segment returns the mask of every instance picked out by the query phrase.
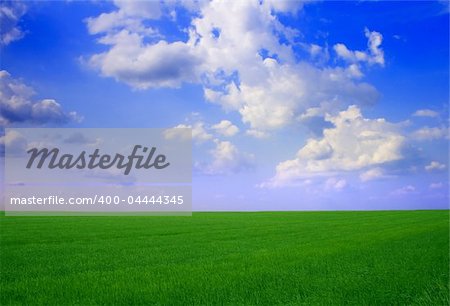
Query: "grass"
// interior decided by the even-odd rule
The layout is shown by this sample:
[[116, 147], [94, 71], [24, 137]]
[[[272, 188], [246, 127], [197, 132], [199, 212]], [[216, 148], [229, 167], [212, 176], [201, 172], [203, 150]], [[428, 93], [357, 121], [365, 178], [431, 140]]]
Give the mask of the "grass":
[[0, 304], [35, 305], [115, 305], [146, 304], [169, 305], [342, 305], [449, 305], [449, 211], [385, 211], [381, 212], [278, 212], [256, 213], [194, 213], [192, 217], [6, 217], [0, 216], [1, 277]]

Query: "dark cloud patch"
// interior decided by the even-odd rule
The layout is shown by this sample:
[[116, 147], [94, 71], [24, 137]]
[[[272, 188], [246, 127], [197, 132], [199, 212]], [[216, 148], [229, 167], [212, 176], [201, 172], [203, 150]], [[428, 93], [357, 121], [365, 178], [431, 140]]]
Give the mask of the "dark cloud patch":
[[58, 102], [52, 99], [45, 99], [38, 101], [33, 101], [33, 97], [35, 93], [32, 88], [15, 79], [6, 71], [2, 70], [0, 73], [0, 125], [6, 126], [17, 123], [28, 123], [40, 125], [51, 124], [64, 124], [73, 121], [80, 121], [82, 118], [75, 112], [66, 112]]

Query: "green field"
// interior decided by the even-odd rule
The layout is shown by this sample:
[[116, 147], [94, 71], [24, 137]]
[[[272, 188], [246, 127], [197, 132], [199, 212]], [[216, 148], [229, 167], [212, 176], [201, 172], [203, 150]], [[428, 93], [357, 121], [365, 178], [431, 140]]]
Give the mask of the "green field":
[[1, 244], [1, 281], [0, 304], [83, 305], [119, 305], [142, 304], [175, 305], [277, 305], [323, 305], [336, 304], [373, 305], [449, 305], [449, 211], [386, 211], [382, 212], [278, 212], [256, 213], [194, 213], [192, 217], [6, 217], [0, 216]]

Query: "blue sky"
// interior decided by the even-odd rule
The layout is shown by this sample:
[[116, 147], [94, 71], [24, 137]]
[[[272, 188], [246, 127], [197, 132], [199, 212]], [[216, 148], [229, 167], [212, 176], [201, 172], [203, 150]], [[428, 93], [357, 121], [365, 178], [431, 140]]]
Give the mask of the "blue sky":
[[222, 1], [202, 2], [94, 2], [82, 1], [62, 2], [2, 2], [1, 79], [1, 125], [6, 126], [124, 127], [192, 127], [194, 142], [193, 204], [195, 210], [280, 210], [448, 208], [448, 178], [449, 24], [448, 3], [440, 1], [320, 2]]

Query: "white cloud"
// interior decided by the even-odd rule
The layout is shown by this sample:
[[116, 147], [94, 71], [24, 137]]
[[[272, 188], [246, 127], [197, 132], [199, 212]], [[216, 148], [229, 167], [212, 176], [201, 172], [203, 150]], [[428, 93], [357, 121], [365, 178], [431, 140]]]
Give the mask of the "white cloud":
[[[238, 112], [251, 129], [263, 132], [284, 127], [294, 121], [305, 109], [325, 103], [332, 103], [336, 108], [353, 103], [373, 103], [379, 97], [376, 89], [367, 83], [355, 81], [362, 76], [361, 68], [356, 65], [318, 68], [312, 64], [297, 59], [292, 48], [298, 32], [280, 22], [275, 12], [295, 14], [302, 6], [302, 2], [256, 1], [235, 1], [227, 2], [214, 0], [195, 6], [196, 11], [188, 29], [184, 29], [188, 35], [187, 39], [170, 42], [154, 29], [149, 27], [147, 21], [159, 17], [172, 9], [174, 4], [164, 4], [158, 9], [147, 9], [155, 14], [148, 13], [146, 8], [137, 9], [124, 7], [123, 3], [115, 3], [118, 10], [86, 20], [90, 33], [102, 35], [99, 42], [109, 47], [105, 52], [91, 56], [88, 62], [105, 76], [112, 77], [135, 88], [142, 89], [158, 87], [178, 87], [184, 82], [202, 84], [206, 100], [221, 105], [224, 109]], [[369, 41], [370, 63], [382, 63], [381, 33], [365, 31]], [[311, 52], [318, 53], [317, 46]]]
[[303, 7], [304, 1], [288, 1], [270, 0], [266, 0], [262, 2], [263, 5], [267, 5], [272, 9], [278, 12], [295, 14]]
[[37, 124], [56, 123], [66, 123], [70, 121], [79, 121], [83, 119], [75, 112], [65, 112], [59, 103], [52, 99], [45, 99], [38, 101], [32, 101], [32, 98], [35, 94], [34, 90], [20, 81], [11, 77], [7, 71], [3, 70], [0, 73], [0, 125], [6, 125], [16, 123], [23, 123], [25, 122]]
[[306, 145], [297, 152], [297, 157], [302, 160], [322, 160], [330, 158], [333, 154], [333, 147], [329, 144], [328, 140], [324, 138], [320, 140], [312, 139], [308, 139]]
[[341, 58], [350, 63], [366, 62], [370, 65], [377, 64], [383, 67], [385, 63], [384, 56], [384, 52], [381, 48], [383, 37], [379, 32], [373, 31], [369, 31], [366, 27], [365, 31], [365, 35], [368, 40], [367, 47], [367, 51], [352, 51], [347, 48], [345, 44], [339, 43], [333, 47], [337, 55]]
[[378, 167], [376, 168], [370, 169], [360, 174], [360, 176], [359, 176], [361, 181], [365, 182], [378, 179], [383, 177], [385, 176], [384, 173], [383, 169], [382, 169]]
[[[114, 0], [117, 10], [86, 19], [87, 28], [92, 35], [101, 35], [98, 42], [109, 47], [107, 51], [92, 56], [88, 59], [88, 63], [106, 77], [112, 77], [137, 89], [145, 89], [159, 87], [178, 87], [184, 82], [198, 82], [196, 68], [201, 61], [190, 42], [179, 41], [167, 42], [155, 27], [148, 26], [147, 22], [161, 18], [165, 13], [169, 14], [173, 7], [177, 5], [176, 2], [142, 1]], [[183, 4], [189, 9], [195, 9], [200, 4], [187, 2]]]
[[424, 127], [417, 130], [412, 133], [412, 137], [417, 140], [431, 140], [440, 139], [448, 137], [448, 128], [442, 127]]
[[349, 62], [367, 61], [367, 55], [365, 52], [361, 51], [352, 51], [347, 48], [346, 45], [342, 44], [343, 43], [338, 43], [333, 47], [338, 56], [343, 59]]
[[310, 119], [310, 118], [323, 116], [324, 114], [323, 110], [319, 107], [313, 107], [309, 108], [297, 118], [300, 120], [303, 120]]
[[270, 135], [266, 132], [254, 129], [250, 129], [246, 131], [246, 134], [252, 137], [261, 139], [266, 138]]
[[209, 131], [213, 130], [222, 135], [228, 137], [235, 135], [237, 132], [236, 128], [229, 120], [224, 120], [211, 127], [206, 127], [203, 121], [198, 121], [190, 125], [180, 124], [171, 129], [167, 129], [164, 133], [164, 137], [167, 139], [171, 139], [178, 138], [187, 139], [185, 132], [187, 128], [192, 129], [192, 138], [197, 144], [208, 143], [214, 143], [214, 149], [210, 150], [209, 153], [211, 160], [207, 161], [195, 162], [195, 168], [203, 174], [212, 175], [224, 175], [241, 171], [253, 167], [253, 155], [240, 151], [231, 141], [223, 141], [213, 136]]
[[368, 119], [363, 117], [358, 107], [352, 106], [335, 116], [327, 115], [326, 120], [332, 123], [334, 127], [324, 129], [322, 138], [316, 139], [312, 138], [307, 140], [306, 144], [300, 149], [294, 159], [279, 163], [276, 168], [276, 175], [268, 182], [273, 186], [282, 186], [296, 180], [316, 175], [327, 175], [337, 171], [354, 171], [402, 159], [402, 150], [405, 140], [398, 130], [398, 126], [383, 119]]
[[347, 185], [347, 181], [344, 179], [330, 178], [326, 180], [325, 185], [325, 190], [331, 190], [340, 191], [344, 189]]
[[413, 115], [413, 116], [422, 117], [438, 117], [439, 115], [439, 113], [435, 111], [428, 109], [419, 109], [421, 110], [417, 110]]
[[[259, 80], [252, 81], [251, 86], [243, 77], [238, 87], [234, 82], [227, 86], [225, 91], [215, 93], [215, 102], [221, 104], [226, 109], [235, 110], [239, 112], [244, 123], [248, 123], [253, 129], [264, 130], [269, 130], [281, 128], [294, 121], [296, 117], [309, 107], [328, 101], [333, 101], [333, 106], [338, 107], [346, 101], [357, 103], [371, 104], [377, 99], [378, 93], [373, 87], [365, 83], [354, 83], [351, 79], [355, 76], [346, 69], [334, 68], [318, 69], [306, 63], [287, 65], [282, 65], [273, 59], [265, 59], [259, 68], [261, 71]], [[259, 64], [255, 64], [250, 70], [256, 70]]]
[[253, 155], [245, 154], [239, 151], [235, 145], [228, 141], [223, 141], [215, 140], [215, 148], [210, 151], [212, 157], [212, 161], [201, 169], [204, 173], [209, 174], [228, 174], [238, 172], [247, 168], [252, 167], [252, 163]]
[[191, 125], [187, 125], [181, 124], [169, 129], [164, 130], [163, 134], [164, 138], [169, 140], [174, 139], [178, 139], [182, 140], [187, 141], [192, 139], [192, 130], [191, 130], [189, 134], [188, 129], [193, 129]]
[[25, 14], [27, 9], [24, 3], [19, 1], [2, 1], [0, 5], [0, 45], [7, 45], [12, 42], [20, 39], [24, 36], [24, 32], [18, 25], [21, 17]]
[[87, 18], [86, 21], [90, 34], [97, 34], [105, 32], [113, 32], [125, 28], [131, 29], [131, 30], [145, 34], [153, 34], [153, 29], [144, 26], [143, 21], [144, 19], [154, 20], [159, 19], [162, 15], [161, 7], [162, 3], [159, 1], [140, 1], [118, 0], [113, 0], [114, 3], [118, 10], [108, 13], [103, 13], [95, 18]]
[[317, 61], [325, 62], [329, 60], [330, 56], [329, 52], [327, 47], [323, 47], [316, 44], [311, 44], [306, 46], [306, 49], [309, 53], [312, 59], [319, 60]]
[[198, 122], [194, 124], [192, 128], [192, 135], [193, 139], [195, 139], [201, 142], [209, 140], [213, 138], [213, 136], [206, 131], [202, 122]]
[[378, 64], [382, 66], [384, 66], [385, 62], [384, 57], [384, 52], [380, 47], [382, 43], [383, 37], [380, 32], [373, 31], [369, 31], [366, 27], [365, 31], [365, 35], [368, 39], [368, 46], [370, 53], [371, 57], [369, 59], [369, 64]]
[[173, 139], [177, 137], [181, 137], [185, 138], [186, 136], [186, 132], [185, 134], [184, 129], [192, 129], [192, 139], [197, 142], [201, 143], [213, 139], [213, 135], [207, 132], [204, 126], [204, 123], [199, 121], [191, 125], [181, 124], [178, 125], [172, 128], [165, 131], [164, 135], [166, 139]]
[[217, 124], [213, 125], [212, 128], [214, 130], [218, 133], [224, 136], [229, 137], [236, 135], [239, 131], [238, 127], [232, 124], [230, 121], [226, 120], [223, 120]]
[[429, 163], [431, 164], [425, 166], [425, 170], [430, 171], [438, 170], [442, 170], [446, 168], [446, 165], [444, 164], [442, 164], [436, 161], [433, 161]]
[[137, 33], [132, 33], [126, 30], [113, 34], [109, 34], [101, 39], [100, 42], [106, 45], [111, 45], [111, 48], [106, 52], [94, 55], [89, 60], [89, 64], [100, 70], [101, 74], [108, 77], [114, 77], [116, 80], [124, 82], [138, 89], [145, 89], [153, 87], [176, 87], [180, 86], [182, 82], [195, 82], [197, 79], [194, 69], [199, 60], [193, 53], [191, 48], [186, 44], [182, 42], [177, 42], [169, 43], [163, 40], [153, 44], [148, 44], [144, 42], [144, 37]]
[[45, 99], [33, 104], [31, 108], [31, 115], [34, 121], [43, 123], [48, 122], [55, 122], [64, 121], [72, 119], [76, 120], [77, 116], [76, 113], [72, 112], [68, 114], [64, 112], [60, 104], [53, 99]]

